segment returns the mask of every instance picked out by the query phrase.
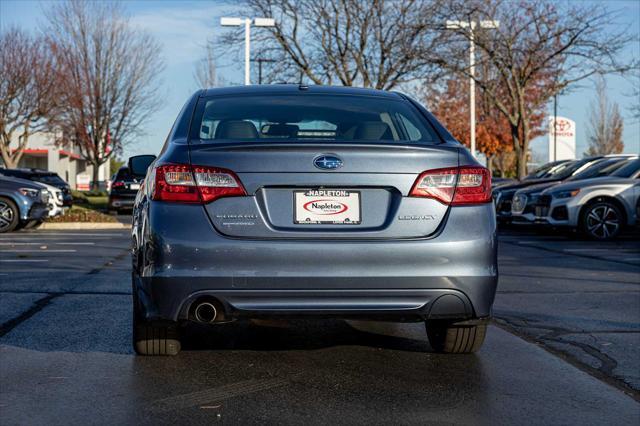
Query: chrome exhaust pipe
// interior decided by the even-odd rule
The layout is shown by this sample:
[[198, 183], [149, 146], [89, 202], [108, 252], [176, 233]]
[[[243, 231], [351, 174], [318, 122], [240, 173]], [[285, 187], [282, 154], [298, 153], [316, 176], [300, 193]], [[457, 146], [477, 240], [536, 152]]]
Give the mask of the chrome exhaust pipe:
[[197, 305], [194, 312], [195, 317], [198, 322], [205, 323], [211, 323], [215, 321], [218, 315], [218, 312], [214, 304], [208, 302], [204, 302]]

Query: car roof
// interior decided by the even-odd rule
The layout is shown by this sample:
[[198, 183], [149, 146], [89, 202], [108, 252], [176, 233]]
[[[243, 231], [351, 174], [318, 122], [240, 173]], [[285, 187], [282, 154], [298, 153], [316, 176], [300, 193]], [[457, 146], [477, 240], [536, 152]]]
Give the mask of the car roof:
[[8, 169], [0, 169], [0, 170], [7, 171], [12, 173], [14, 172], [27, 174], [34, 175], [58, 175], [54, 172], [53, 172], [41, 169], [31, 168], [15, 168], [11, 169], [7, 168]]
[[0, 175], [0, 180], [7, 182], [14, 183], [14, 184], [28, 187], [32, 187], [36, 188], [41, 189], [46, 186], [45, 185], [45, 184], [39, 182], [35, 182], [30, 180], [20, 178], [12, 176]]
[[203, 90], [200, 94], [201, 97], [232, 95], [302, 95], [310, 93], [315, 94], [338, 95], [366, 96], [381, 97], [393, 99], [402, 99], [402, 95], [397, 92], [393, 92], [373, 89], [342, 86], [307, 85], [291, 84], [269, 84], [265, 85], [255, 85], [235, 86], [220, 88], [212, 88]]

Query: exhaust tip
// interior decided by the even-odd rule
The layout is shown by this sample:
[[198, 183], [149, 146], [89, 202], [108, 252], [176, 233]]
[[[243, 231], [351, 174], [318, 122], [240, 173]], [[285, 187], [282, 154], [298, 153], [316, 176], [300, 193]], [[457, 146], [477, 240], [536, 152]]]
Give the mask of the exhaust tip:
[[214, 322], [218, 315], [218, 312], [216, 308], [213, 303], [207, 302], [202, 302], [197, 305], [194, 312], [195, 317], [198, 322], [205, 323], [210, 323]]

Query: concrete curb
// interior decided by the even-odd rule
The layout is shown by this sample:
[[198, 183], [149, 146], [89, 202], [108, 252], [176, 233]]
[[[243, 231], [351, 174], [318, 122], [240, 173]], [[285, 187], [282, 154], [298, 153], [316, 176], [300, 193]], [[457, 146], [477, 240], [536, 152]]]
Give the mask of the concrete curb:
[[43, 223], [38, 229], [45, 230], [90, 230], [113, 229], [130, 229], [132, 225], [115, 222], [69, 222], [65, 223], [62, 222], [58, 223]]

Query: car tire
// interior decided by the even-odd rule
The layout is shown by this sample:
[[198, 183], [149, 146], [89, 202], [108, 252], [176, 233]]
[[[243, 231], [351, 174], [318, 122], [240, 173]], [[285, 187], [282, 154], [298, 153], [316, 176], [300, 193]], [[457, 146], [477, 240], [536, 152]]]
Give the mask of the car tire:
[[18, 227], [20, 220], [18, 207], [10, 198], [0, 197], [0, 233], [4, 233], [13, 231]]
[[39, 220], [29, 220], [23, 227], [23, 229], [36, 229], [40, 227], [43, 223], [43, 221]]
[[474, 353], [480, 349], [485, 339], [487, 327], [487, 324], [454, 324], [444, 321], [427, 321], [426, 328], [429, 342], [434, 351], [442, 353], [451, 353], [455, 354]]
[[177, 324], [167, 323], [155, 323], [144, 320], [141, 315], [140, 308], [134, 289], [133, 295], [133, 313], [132, 342], [135, 353], [139, 355], [154, 356], [175, 356], [181, 351], [181, 345]]
[[581, 213], [580, 226], [580, 230], [582, 234], [591, 239], [598, 240], [608, 240], [617, 237], [622, 229], [624, 222], [624, 217], [620, 208], [615, 204], [609, 201], [604, 200], [593, 203], [586, 206]]

